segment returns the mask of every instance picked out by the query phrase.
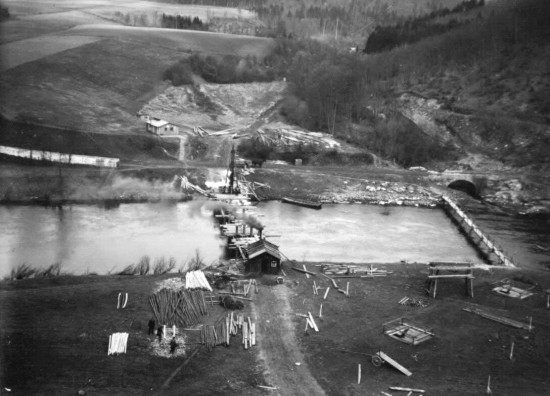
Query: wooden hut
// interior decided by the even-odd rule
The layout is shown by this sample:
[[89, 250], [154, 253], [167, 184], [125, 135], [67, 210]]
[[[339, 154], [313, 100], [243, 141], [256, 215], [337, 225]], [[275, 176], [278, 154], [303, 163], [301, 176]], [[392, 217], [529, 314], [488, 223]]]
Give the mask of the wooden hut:
[[259, 241], [249, 244], [244, 248], [247, 259], [245, 266], [246, 271], [249, 272], [276, 274], [280, 272], [281, 266], [281, 255], [279, 251], [278, 246], [264, 239], [260, 239]]

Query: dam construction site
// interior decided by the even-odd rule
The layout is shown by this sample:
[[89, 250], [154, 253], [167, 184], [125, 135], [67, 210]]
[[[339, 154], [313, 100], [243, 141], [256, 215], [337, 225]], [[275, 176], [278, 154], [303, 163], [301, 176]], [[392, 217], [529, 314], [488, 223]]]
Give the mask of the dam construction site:
[[0, 395], [422, 396], [541, 396], [550, 394], [550, 76], [546, 59], [550, 58], [550, 2], [542, 0], [382, 0], [309, 2], [264, 0], [260, 1], [0, 0], [0, 387]]
[[[270, 194], [291, 195], [257, 179], [264, 169], [239, 167], [235, 150], [231, 150], [229, 168], [210, 172], [212, 180], [199, 186], [186, 177], [175, 177], [170, 184], [197, 202], [218, 232], [223, 256], [209, 265], [198, 254], [177, 272], [150, 271], [145, 262], [117, 275], [37, 276], [0, 282], [4, 362], [10, 363], [2, 375], [2, 386], [16, 394], [43, 392], [133, 394], [146, 389], [153, 394], [204, 394], [351, 395], [355, 394], [386, 395], [544, 394], [550, 361], [550, 274], [540, 269], [523, 267], [468, 214], [470, 198], [460, 192], [405, 187], [396, 200], [386, 198], [395, 185], [385, 184], [384, 197], [377, 202], [382, 218], [391, 219], [396, 209], [408, 206], [421, 211], [442, 211], [476, 253], [478, 260], [412, 260], [343, 262], [333, 257], [328, 261], [311, 261], [289, 256], [269, 226], [275, 219], [266, 214], [260, 197]], [[350, 206], [299, 194], [294, 189], [293, 198], [282, 205], [326, 217], [333, 206]], [[364, 189], [368, 194], [377, 184], [373, 179]]]

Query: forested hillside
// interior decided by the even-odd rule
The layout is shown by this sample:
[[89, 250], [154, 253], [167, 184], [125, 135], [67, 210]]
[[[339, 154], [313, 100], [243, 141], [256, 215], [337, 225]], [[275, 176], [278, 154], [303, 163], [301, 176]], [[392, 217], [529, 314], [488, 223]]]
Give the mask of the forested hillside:
[[[279, 37], [271, 55], [262, 59], [238, 59], [210, 60], [190, 57], [166, 75], [173, 83], [191, 81], [192, 73], [200, 75], [207, 81], [224, 83], [268, 80], [286, 78], [288, 89], [281, 106], [281, 114], [290, 122], [310, 130], [328, 132], [348, 142], [405, 166], [455, 159], [472, 150], [516, 166], [531, 165], [537, 167], [548, 166], [550, 147], [548, 128], [550, 121], [550, 75], [547, 61], [550, 57], [550, 3], [544, 0], [496, 1], [485, 4], [481, 1], [455, 2], [453, 8], [438, 7], [415, 18], [393, 14], [392, 18], [401, 18], [404, 22], [373, 29], [373, 34], [384, 29], [399, 31], [400, 38], [375, 54], [352, 52], [343, 45], [329, 45], [321, 40]], [[428, 26], [435, 21], [446, 26], [443, 30], [425, 29], [426, 34], [418, 34], [417, 27]], [[255, 2], [255, 6], [274, 7], [268, 0]], [[362, 3], [351, 1], [333, 7], [348, 7]], [[449, 23], [450, 18], [464, 22]]]

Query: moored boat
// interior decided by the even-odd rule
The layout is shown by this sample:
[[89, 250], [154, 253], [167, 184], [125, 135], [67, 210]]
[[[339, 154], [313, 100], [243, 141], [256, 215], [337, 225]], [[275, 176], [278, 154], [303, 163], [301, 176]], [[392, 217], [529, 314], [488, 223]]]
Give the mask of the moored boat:
[[288, 197], [284, 197], [280, 200], [284, 203], [287, 203], [296, 205], [304, 207], [318, 210], [322, 208], [322, 204], [319, 202], [313, 201], [294, 198]]

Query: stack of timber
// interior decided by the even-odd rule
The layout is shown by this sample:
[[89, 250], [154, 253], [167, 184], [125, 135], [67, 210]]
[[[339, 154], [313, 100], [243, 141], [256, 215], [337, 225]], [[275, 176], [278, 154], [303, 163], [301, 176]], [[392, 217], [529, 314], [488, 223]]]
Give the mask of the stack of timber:
[[130, 335], [127, 333], [114, 333], [109, 336], [108, 355], [126, 353], [128, 337]]
[[343, 277], [357, 277], [362, 278], [375, 277], [386, 276], [392, 273], [392, 271], [382, 270], [383, 269], [374, 268], [372, 264], [368, 267], [353, 265], [324, 264], [323, 264], [321, 269], [324, 274], [331, 275], [336, 278]]
[[206, 278], [203, 272], [199, 270], [195, 271], [190, 271], [186, 273], [186, 289], [201, 289], [206, 290], [212, 292], [213, 290]]
[[222, 345], [229, 346], [231, 341], [231, 336], [237, 336], [240, 328], [242, 337], [242, 343], [245, 349], [247, 349], [252, 346], [256, 345], [256, 326], [249, 316], [246, 320], [243, 315], [235, 315], [233, 311], [225, 317], [225, 318], [214, 325], [207, 325], [202, 327], [201, 334], [201, 343], [207, 347], [210, 350], [218, 345]]
[[207, 304], [202, 290], [191, 291], [185, 290], [175, 291], [167, 289], [162, 290], [150, 296], [149, 301], [158, 324], [164, 324], [175, 325], [179, 327], [187, 327], [192, 326], [200, 322], [202, 316], [207, 315]]

